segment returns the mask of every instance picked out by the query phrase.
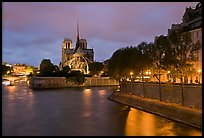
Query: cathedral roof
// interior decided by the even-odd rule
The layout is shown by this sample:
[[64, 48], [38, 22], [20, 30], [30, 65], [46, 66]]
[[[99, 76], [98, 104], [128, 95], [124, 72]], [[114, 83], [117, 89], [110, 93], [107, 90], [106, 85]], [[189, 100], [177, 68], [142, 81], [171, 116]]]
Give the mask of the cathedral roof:
[[73, 54], [74, 50], [75, 49], [66, 49], [64, 52], [67, 54]]
[[84, 53], [84, 50], [79, 47], [74, 53], [78, 53], [79, 54]]

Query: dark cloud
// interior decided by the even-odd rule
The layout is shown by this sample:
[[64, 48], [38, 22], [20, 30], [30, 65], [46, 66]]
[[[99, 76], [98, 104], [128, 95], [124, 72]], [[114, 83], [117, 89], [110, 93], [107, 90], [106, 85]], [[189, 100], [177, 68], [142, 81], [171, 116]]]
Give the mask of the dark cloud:
[[21, 63], [25, 62], [32, 65], [38, 66], [40, 62], [43, 58], [50, 58], [54, 64], [58, 64], [61, 60], [61, 45], [64, 37], [68, 37], [72, 39], [75, 46], [76, 28], [77, 19], [80, 27], [80, 37], [87, 39], [89, 48], [94, 47], [95, 55], [95, 60], [104, 60], [111, 57], [113, 52], [119, 48], [138, 44], [143, 41], [152, 42], [156, 35], [166, 35], [168, 30], [173, 23], [180, 23], [186, 7], [195, 6], [198, 2], [143, 2], [130, 2], [126, 3], [122, 2], [109, 2], [105, 3], [99, 2], [95, 3], [87, 2], [73, 3], [75, 2], [59, 2], [61, 3], [53, 2], [22, 2], [18, 3], [12, 2], [3, 2], [2, 26], [3, 50], [3, 60], [14, 63], [16, 62]]

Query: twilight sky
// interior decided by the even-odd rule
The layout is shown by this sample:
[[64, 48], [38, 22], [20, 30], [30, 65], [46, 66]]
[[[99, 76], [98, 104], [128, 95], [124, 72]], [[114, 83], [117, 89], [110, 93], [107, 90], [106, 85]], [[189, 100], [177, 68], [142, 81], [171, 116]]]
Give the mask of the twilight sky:
[[138, 45], [141, 41], [153, 42], [156, 35], [167, 35], [168, 30], [173, 23], [182, 23], [182, 17], [187, 7], [195, 7], [198, 2], [94, 2], [18, 2], [2, 2], [2, 9], [2, 60], [11, 64], [18, 63], [24, 63], [38, 67], [42, 59], [47, 58], [51, 59], [51, 62], [58, 65], [61, 60], [61, 50], [62, 42], [65, 37], [72, 38], [74, 48], [76, 44], [76, 35], [77, 19], [79, 23], [80, 38], [85, 38], [88, 43], [88, 48], [93, 48], [95, 53], [94, 58], [97, 61], [103, 61], [111, 57], [116, 50], [123, 47]]

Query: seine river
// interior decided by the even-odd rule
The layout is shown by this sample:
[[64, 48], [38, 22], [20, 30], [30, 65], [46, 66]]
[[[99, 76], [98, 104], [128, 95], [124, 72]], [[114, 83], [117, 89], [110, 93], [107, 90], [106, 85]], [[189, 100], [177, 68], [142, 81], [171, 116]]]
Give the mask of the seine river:
[[68, 88], [44, 90], [33, 90], [29, 89], [25, 82], [19, 82], [14, 86], [2, 86], [2, 136], [23, 136], [27, 135], [32, 136], [202, 136], [202, 130], [198, 129], [158, 116], [136, 109], [128, 107], [108, 100], [107, 98], [113, 91], [116, 87], [101, 87], [79, 88]]

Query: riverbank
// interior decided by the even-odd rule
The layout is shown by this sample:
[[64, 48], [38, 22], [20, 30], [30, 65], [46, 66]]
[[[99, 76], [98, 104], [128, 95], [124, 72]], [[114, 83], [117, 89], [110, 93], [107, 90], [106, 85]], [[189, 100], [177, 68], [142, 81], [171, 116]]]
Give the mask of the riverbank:
[[28, 82], [30, 83], [28, 83], [30, 87], [30, 88], [35, 89], [45, 89], [62, 88], [80, 87], [89, 87], [106, 86], [115, 86], [119, 85], [118, 81], [114, 80], [112, 80], [108, 77], [86, 77], [84, 78], [85, 80], [83, 84], [80, 84], [80, 85], [68, 80], [64, 77], [32, 77], [34, 78], [30, 78]]
[[147, 112], [162, 116], [167, 118], [170, 119], [186, 124], [197, 128], [202, 129], [202, 109], [186, 107], [187, 106], [182, 106], [178, 104], [173, 103], [169, 103], [162, 101], [161, 103], [159, 100], [147, 98], [142, 98], [142, 97], [130, 94], [126, 94], [118, 92], [113, 92], [108, 98], [109, 100], [123, 104], [146, 111]]

